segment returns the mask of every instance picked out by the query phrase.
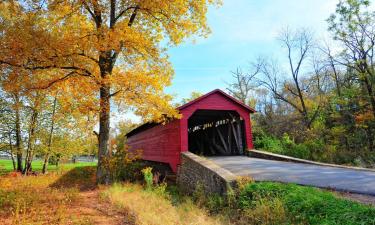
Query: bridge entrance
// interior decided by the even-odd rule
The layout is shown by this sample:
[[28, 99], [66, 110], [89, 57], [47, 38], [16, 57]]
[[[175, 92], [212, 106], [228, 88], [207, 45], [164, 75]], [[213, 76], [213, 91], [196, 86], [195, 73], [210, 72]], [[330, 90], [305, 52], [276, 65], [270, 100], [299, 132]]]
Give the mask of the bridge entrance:
[[246, 146], [245, 131], [244, 121], [236, 111], [218, 110], [196, 110], [188, 120], [188, 146], [189, 151], [198, 155], [209, 156], [241, 155], [243, 154]]

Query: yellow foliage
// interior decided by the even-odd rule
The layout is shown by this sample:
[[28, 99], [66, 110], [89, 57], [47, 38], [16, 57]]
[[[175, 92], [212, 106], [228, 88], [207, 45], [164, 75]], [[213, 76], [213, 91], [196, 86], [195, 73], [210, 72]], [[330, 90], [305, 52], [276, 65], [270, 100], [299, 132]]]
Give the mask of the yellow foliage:
[[355, 117], [356, 123], [360, 126], [365, 127], [369, 126], [366, 124], [370, 122], [370, 121], [374, 121], [375, 120], [373, 112], [370, 110], [366, 111], [366, 112], [359, 114], [358, 113]]
[[164, 87], [170, 85], [174, 73], [166, 52], [166, 47], [179, 44], [193, 35], [206, 36], [209, 32], [206, 15], [209, 4], [219, 5], [221, 1], [213, 0], [198, 0], [194, 1], [178, 0], [147, 0], [143, 1], [135, 0], [128, 1], [122, 0], [115, 0], [114, 11], [108, 1], [84, 0], [86, 1], [48, 0], [40, 7], [28, 1], [21, 5], [12, 1], [0, 3], [1, 14], [0, 32], [5, 34], [0, 37], [0, 67], [11, 71], [5, 80], [9, 82], [8, 89], [33, 88], [48, 88], [52, 85], [66, 93], [67, 97], [72, 96], [79, 102], [82, 111], [99, 111], [98, 95], [100, 88], [109, 87], [115, 103], [124, 108], [134, 107], [137, 114], [148, 120], [160, 120], [167, 115], [171, 117], [178, 117], [177, 112], [169, 104], [172, 97], [163, 93]]

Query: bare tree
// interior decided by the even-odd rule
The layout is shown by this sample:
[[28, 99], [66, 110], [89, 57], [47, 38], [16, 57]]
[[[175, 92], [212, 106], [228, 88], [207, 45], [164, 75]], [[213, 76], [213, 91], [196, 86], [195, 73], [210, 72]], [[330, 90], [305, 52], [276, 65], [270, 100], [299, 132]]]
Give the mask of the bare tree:
[[[307, 65], [310, 56], [314, 48], [314, 42], [312, 33], [305, 29], [301, 29], [296, 31], [293, 31], [286, 29], [281, 32], [279, 39], [283, 46], [287, 51], [288, 70], [287, 74], [291, 79], [289, 80], [281, 78], [283, 74], [277, 63], [269, 60], [263, 63], [261, 71], [263, 76], [260, 80], [262, 85], [266, 87], [271, 92], [275, 98], [288, 104], [296, 110], [301, 115], [304, 124], [307, 128], [311, 128], [311, 124], [317, 118], [319, 107], [315, 109], [309, 109], [306, 103], [306, 94], [311, 88], [311, 83], [314, 79], [304, 77], [302, 73], [303, 67]], [[318, 75], [321, 72], [318, 70], [313, 71]], [[319, 80], [315, 80], [317, 85], [320, 86]]]
[[232, 76], [234, 80], [233, 83], [227, 83], [229, 87], [227, 89], [228, 92], [233, 96], [238, 99], [245, 104], [249, 104], [248, 103], [250, 92], [254, 90], [258, 85], [256, 77], [260, 73], [262, 66], [263, 61], [261, 60], [256, 61], [258, 62], [252, 63], [250, 64], [250, 68], [248, 72], [243, 72], [243, 70], [239, 67], [235, 70], [237, 71], [232, 72]]

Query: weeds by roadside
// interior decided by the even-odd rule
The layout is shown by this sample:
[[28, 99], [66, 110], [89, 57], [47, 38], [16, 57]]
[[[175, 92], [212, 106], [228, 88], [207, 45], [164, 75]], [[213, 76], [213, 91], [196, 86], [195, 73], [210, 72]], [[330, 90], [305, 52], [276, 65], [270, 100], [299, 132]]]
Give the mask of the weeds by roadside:
[[131, 212], [134, 222], [141, 225], [169, 225], [208, 224], [227, 224], [222, 221], [220, 217], [213, 217], [209, 215], [208, 211], [203, 208], [197, 206], [191, 198], [184, 196], [182, 196], [174, 186], [167, 187], [167, 183], [155, 184], [153, 182], [153, 177], [151, 172], [151, 168], [145, 168], [143, 171], [145, 181], [145, 185], [130, 183], [125, 183], [121, 184], [117, 183], [108, 188], [103, 190], [101, 194], [102, 199], [107, 200], [119, 208]]

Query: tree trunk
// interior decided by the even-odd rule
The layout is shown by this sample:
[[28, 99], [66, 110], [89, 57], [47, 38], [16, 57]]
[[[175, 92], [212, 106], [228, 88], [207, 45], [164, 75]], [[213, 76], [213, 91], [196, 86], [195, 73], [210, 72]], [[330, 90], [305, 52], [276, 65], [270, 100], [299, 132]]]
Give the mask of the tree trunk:
[[108, 146], [110, 126], [110, 86], [107, 84], [102, 84], [102, 86], [100, 89], [100, 104], [99, 127], [99, 145], [98, 158], [97, 179], [97, 183], [109, 184], [110, 180], [110, 175], [106, 165], [105, 164], [105, 159], [108, 155]]
[[29, 133], [29, 137], [28, 144], [25, 161], [25, 167], [23, 172], [24, 174], [28, 174], [32, 169], [33, 151], [33, 147], [35, 129], [38, 115], [38, 113], [36, 109], [33, 109], [33, 112], [31, 117]]
[[311, 128], [311, 122], [313, 121], [309, 121], [307, 107], [306, 107], [304, 98], [303, 94], [299, 85], [299, 81], [298, 81], [297, 77], [294, 77], [294, 81], [296, 86], [298, 97], [300, 101], [302, 108], [302, 114], [305, 126], [309, 129]]
[[9, 131], [9, 142], [10, 152], [13, 168], [13, 170], [16, 171], [17, 167], [16, 168], [16, 164], [13, 153], [13, 148], [11, 136], [11, 134]]
[[[108, 171], [107, 167], [104, 163], [105, 158], [108, 157], [109, 153], [108, 147], [110, 127], [110, 101], [111, 95], [110, 91], [111, 87], [106, 78], [112, 74], [112, 71], [118, 56], [120, 52], [112, 49], [105, 51], [100, 51], [99, 60], [100, 74], [102, 79], [102, 83], [100, 89], [100, 101], [99, 124], [99, 141], [98, 160], [97, 175], [96, 179], [97, 183], [101, 183], [108, 184], [110, 181], [110, 171]], [[95, 21], [97, 29], [100, 33], [103, 24], [102, 11], [98, 5], [100, 4], [93, 4], [94, 9]], [[110, 1], [110, 9], [109, 28], [112, 29], [115, 27], [116, 21], [116, 1]], [[131, 14], [128, 24], [129, 27], [131, 27], [134, 21], [139, 8], [137, 4], [134, 10]], [[99, 40], [105, 36], [99, 35]]]
[[55, 96], [53, 105], [53, 109], [51, 119], [51, 127], [49, 135], [48, 146], [48, 151], [45, 156], [44, 159], [43, 167], [42, 169], [42, 173], [45, 174], [47, 170], [48, 162], [51, 150], [53, 134], [54, 128], [55, 116], [57, 100], [56, 96]]
[[48, 163], [50, 154], [48, 153], [47, 153], [44, 158], [43, 166], [42, 169], [42, 173], [45, 174], [46, 174], [47, 170]]
[[23, 171], [22, 160], [22, 141], [21, 136], [20, 117], [20, 105], [18, 93], [14, 95], [16, 105], [15, 108], [15, 115], [16, 135], [16, 148], [17, 166], [17, 171], [21, 172]]
[[367, 149], [371, 152], [373, 151], [374, 147], [374, 139], [372, 129], [373, 128], [369, 127], [366, 129], [368, 144], [368, 148], [370, 149]]
[[372, 109], [373, 116], [375, 117], [375, 99], [373, 91], [372, 84], [370, 82], [368, 77], [366, 76], [364, 80], [365, 87], [367, 90], [370, 101], [370, 102]]
[[14, 153], [9, 153], [11, 154], [11, 158], [13, 167], [13, 170], [16, 171], [16, 167], [17, 169], [16, 164], [13, 154]]

